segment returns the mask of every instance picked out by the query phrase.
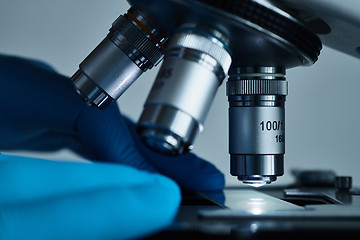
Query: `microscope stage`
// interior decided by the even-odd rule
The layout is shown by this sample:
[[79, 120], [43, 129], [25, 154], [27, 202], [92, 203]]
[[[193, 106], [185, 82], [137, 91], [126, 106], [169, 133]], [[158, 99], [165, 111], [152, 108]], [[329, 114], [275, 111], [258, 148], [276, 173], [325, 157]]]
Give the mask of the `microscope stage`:
[[[221, 208], [217, 210], [200, 210], [198, 214], [200, 218], [209, 219], [221, 219], [225, 220], [236, 219], [246, 219], [259, 220], [263, 219], [284, 220], [288, 219], [293, 220], [298, 219], [302, 220], [309, 219], [323, 220], [335, 219], [333, 220], [347, 219], [360, 220], [360, 196], [354, 195], [347, 193], [337, 194], [338, 200], [332, 193], [334, 192], [324, 189], [283, 189], [283, 198], [278, 198], [256, 190], [246, 189], [227, 189], [223, 191], [225, 199], [224, 203], [217, 203]], [[308, 201], [316, 204], [311, 204], [303, 206], [299, 206], [289, 202], [300, 201]], [[339, 200], [342, 196], [343, 201]]]
[[223, 192], [199, 193], [195, 196], [187, 193], [183, 193], [183, 202], [175, 222], [167, 229], [146, 239], [149, 239], [252, 239], [302, 239], [311, 238], [332, 239], [340, 237], [348, 237], [352, 238], [360, 236], [360, 198], [359, 191], [355, 190], [340, 193], [336, 188], [312, 188], [277, 187], [267, 186], [256, 190], [248, 188], [227, 188]]

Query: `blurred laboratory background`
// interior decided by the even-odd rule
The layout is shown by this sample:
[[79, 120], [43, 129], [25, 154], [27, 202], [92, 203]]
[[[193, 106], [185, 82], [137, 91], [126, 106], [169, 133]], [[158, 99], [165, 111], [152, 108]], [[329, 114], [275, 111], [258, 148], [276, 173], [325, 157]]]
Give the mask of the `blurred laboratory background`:
[[[274, 184], [287, 184], [293, 181], [291, 173], [292, 169], [311, 170], [333, 170], [338, 175], [345, 175], [352, 176], [354, 185], [360, 187], [360, 109], [359, 105], [360, 77], [360, 58], [355, 58], [333, 50], [325, 46], [320, 55], [318, 62], [309, 67], [300, 67], [286, 71], [289, 84], [289, 92], [286, 103], [286, 139], [285, 172], [284, 176], [279, 178]], [[0, 53], [8, 54], [38, 59], [49, 63], [60, 73], [70, 77], [78, 68], [79, 63], [86, 57], [107, 34], [112, 22], [120, 15], [125, 13], [129, 7], [128, 3], [124, 0], [2, 0], [0, 6]], [[228, 103], [223, 82], [217, 94], [205, 123], [204, 130], [196, 139], [193, 152], [215, 164], [226, 175], [226, 184], [230, 186], [243, 184], [229, 174], [228, 135]], [[126, 115], [136, 121], [140, 115], [147, 95], [160, 66], [142, 75], [118, 101], [121, 111]], [[67, 151], [61, 151], [54, 154], [35, 154], [44, 158], [63, 159], [79, 159]], [[21, 152], [20, 154], [30, 155], [34, 154]]]

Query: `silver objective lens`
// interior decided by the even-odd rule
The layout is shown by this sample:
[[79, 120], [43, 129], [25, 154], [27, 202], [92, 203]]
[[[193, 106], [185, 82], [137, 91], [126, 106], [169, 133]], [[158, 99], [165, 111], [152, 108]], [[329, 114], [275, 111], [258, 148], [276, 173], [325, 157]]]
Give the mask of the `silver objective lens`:
[[94, 105], [101, 109], [103, 109], [114, 100], [118, 99], [123, 92], [144, 72], [156, 65], [163, 59], [163, 45], [166, 39], [160, 32], [147, 21], [139, 10], [131, 8], [128, 13], [120, 16], [113, 24], [108, 35], [90, 54], [80, 65], [78, 70], [71, 78], [76, 90], [89, 105]]
[[144, 109], [138, 124], [138, 130], [143, 142], [153, 149], [160, 152], [172, 155], [180, 154], [189, 151], [196, 135], [202, 130], [204, 121], [217, 90], [225, 77], [231, 64], [231, 57], [226, 44], [226, 40], [220, 32], [214, 30], [201, 28], [186, 28], [184, 27], [174, 34], [168, 45], [164, 61], [145, 104]]
[[254, 186], [259, 186], [270, 183], [276, 180], [278, 176], [283, 175], [284, 169], [285, 137], [285, 102], [288, 91], [287, 81], [285, 79], [285, 69], [281, 67], [232, 67], [229, 72], [229, 80], [227, 83], [227, 92], [229, 103], [229, 149], [231, 165], [231, 174], [238, 177], [239, 180]]

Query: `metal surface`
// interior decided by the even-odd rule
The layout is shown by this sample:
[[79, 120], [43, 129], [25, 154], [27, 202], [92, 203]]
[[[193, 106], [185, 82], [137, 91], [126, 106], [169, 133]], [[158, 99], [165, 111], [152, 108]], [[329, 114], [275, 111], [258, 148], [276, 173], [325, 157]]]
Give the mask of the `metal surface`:
[[282, 176], [284, 172], [284, 158], [282, 154], [277, 155], [273, 154], [260, 155], [240, 154], [231, 154], [230, 159], [230, 172], [233, 176], [237, 176], [238, 180], [246, 184], [249, 184], [255, 187], [259, 187], [276, 181], [278, 176]]
[[127, 0], [130, 4], [138, 7], [143, 11], [148, 13], [153, 21], [170, 36], [173, 35], [177, 28], [184, 23], [196, 23], [214, 28], [224, 33], [229, 39], [229, 47], [232, 52], [233, 61], [237, 65], [264, 66], [282, 66], [289, 68], [301, 65], [310, 65], [316, 61], [321, 47], [321, 43], [318, 38], [299, 21], [284, 11], [272, 5], [259, 1], [233, 1], [229, 0], [219, 1], [168, 0], [170, 1], [152, 0]]
[[200, 130], [199, 127], [199, 123], [190, 115], [171, 106], [159, 104], [148, 104], [143, 112], [139, 121], [142, 124], [139, 124], [138, 131], [143, 141], [151, 148], [162, 153], [173, 155], [179, 154], [179, 152], [187, 152], [191, 147], [191, 143]]
[[354, 57], [360, 58], [360, 1], [356, 0], [348, 0], [344, 1], [332, 0], [271, 0], [271, 4], [275, 5], [280, 8], [286, 11], [293, 16], [301, 21], [319, 36], [323, 44]]
[[189, 151], [195, 138], [196, 134], [202, 130], [204, 121], [217, 90], [218, 86], [221, 84], [227, 73], [231, 63], [231, 57], [229, 53], [222, 34], [212, 29], [205, 29], [200, 26], [183, 26], [171, 39], [168, 44], [164, 62], [155, 81], [150, 93], [146, 101], [143, 112], [138, 123], [138, 131], [140, 136], [147, 145], [155, 150], [171, 154], [178, 154]]
[[166, 38], [155, 28], [147, 21], [139, 10], [133, 8], [126, 14], [121, 16], [114, 22], [109, 34], [80, 65], [78, 71], [72, 76], [72, 80], [77, 91], [89, 105], [94, 105], [103, 109], [111, 102], [119, 97], [141, 74], [159, 63], [163, 56], [163, 44]]
[[285, 79], [285, 69], [280, 67], [231, 67], [229, 74], [229, 80], [227, 83], [227, 93], [229, 101], [229, 135], [230, 171], [232, 175], [237, 176], [240, 181], [257, 186], [268, 184], [276, 180], [278, 176], [283, 175], [284, 171], [285, 135], [285, 98], [288, 92], [287, 83]]
[[283, 141], [279, 141], [279, 136], [285, 136], [285, 112], [284, 107], [260, 107], [256, 106], [254, 107], [230, 107], [229, 112], [229, 129], [231, 129], [231, 133], [229, 135], [229, 148], [230, 154], [284, 154], [285, 150], [285, 137]]

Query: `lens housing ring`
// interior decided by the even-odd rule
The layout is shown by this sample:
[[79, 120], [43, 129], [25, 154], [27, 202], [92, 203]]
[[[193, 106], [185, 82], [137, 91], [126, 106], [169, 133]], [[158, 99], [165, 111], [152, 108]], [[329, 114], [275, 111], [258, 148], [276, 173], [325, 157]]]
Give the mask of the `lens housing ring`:
[[236, 95], [288, 95], [288, 85], [287, 81], [281, 80], [271, 80], [265, 79], [261, 80], [255, 79], [247, 79], [245, 80], [244, 79], [237, 81], [231, 81], [231, 80], [227, 82], [227, 96]]
[[232, 155], [230, 160], [231, 164], [230, 171], [231, 174], [237, 176], [240, 181], [252, 181], [256, 180], [261, 181], [265, 181], [266, 183], [270, 183], [277, 180], [277, 176], [284, 175], [284, 159], [283, 155]]

